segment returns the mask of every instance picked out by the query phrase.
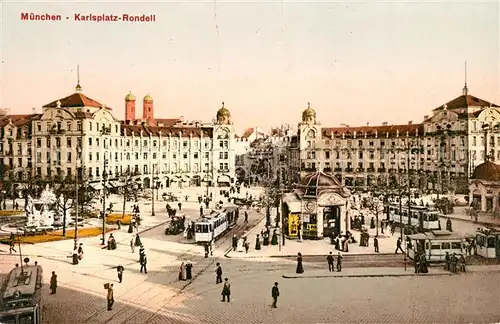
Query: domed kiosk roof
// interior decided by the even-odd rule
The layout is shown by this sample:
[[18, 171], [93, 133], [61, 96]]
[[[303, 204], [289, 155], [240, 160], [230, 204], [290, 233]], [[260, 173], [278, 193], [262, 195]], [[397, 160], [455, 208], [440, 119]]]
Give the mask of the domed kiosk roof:
[[317, 196], [325, 191], [332, 191], [337, 193], [344, 197], [350, 196], [350, 192], [345, 188], [341, 184], [338, 179], [331, 175], [324, 173], [320, 171], [316, 171], [318, 172], [307, 174], [300, 182], [297, 186], [297, 188], [299, 195], [313, 196]]
[[475, 168], [472, 175], [472, 179], [490, 181], [500, 181], [500, 166], [490, 161], [486, 161]]

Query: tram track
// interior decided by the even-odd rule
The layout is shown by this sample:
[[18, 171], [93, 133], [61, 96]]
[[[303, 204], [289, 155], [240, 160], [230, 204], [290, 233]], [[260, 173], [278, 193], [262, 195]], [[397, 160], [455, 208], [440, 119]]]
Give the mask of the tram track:
[[[192, 283], [195, 279], [203, 274], [208, 268], [213, 267], [216, 262], [227, 252], [227, 248], [223, 253], [219, 253], [219, 255], [214, 258], [210, 258], [208, 264], [204, 267], [193, 277], [191, 281], [187, 282], [179, 291], [172, 296], [168, 298], [164, 304], [169, 304], [173, 300], [183, 293]], [[245, 226], [245, 224], [241, 225], [237, 228], [236, 227], [227, 232], [221, 239], [216, 247], [218, 248], [229, 242], [232, 238], [231, 234], [239, 236], [255, 226], [260, 223], [265, 216], [259, 218], [257, 222], [253, 223], [250, 225]], [[146, 323], [158, 315], [163, 308], [163, 304], [161, 307], [148, 317], [144, 322]], [[143, 311], [139, 309], [136, 312], [120, 323], [122, 324], [127, 323], [127, 321], [133, 318], [137, 314]]]
[[[248, 224], [237, 225], [225, 233], [221, 238], [213, 243], [216, 250], [225, 244], [231, 239], [233, 234], [238, 235], [250, 229], [261, 221], [264, 218], [260, 216], [257, 222], [252, 222], [252, 225]], [[219, 259], [224, 256], [225, 250], [216, 256], [209, 258], [208, 264], [201, 269], [198, 273], [193, 276], [191, 280], [184, 285], [172, 296], [167, 299], [163, 304], [167, 304], [174, 298], [180, 295], [184, 290], [187, 287], [198, 277], [201, 275]], [[107, 308], [105, 306], [87, 318], [81, 323], [90, 323], [99, 316], [107, 312]], [[185, 261], [188, 256], [192, 256], [194, 251], [202, 247], [199, 245], [194, 245], [192, 248], [179, 255], [178, 259]], [[113, 320], [126, 313], [129, 309], [126, 305], [119, 310], [113, 313], [113, 315], [107, 318], [107, 322], [111, 322]], [[139, 308], [119, 323], [127, 323], [139, 314], [145, 311], [152, 311], [149, 309], [144, 309]], [[149, 298], [143, 303], [144, 306], [164, 293], [162, 290]], [[179, 281], [175, 276], [174, 279], [162, 284], [167, 286]], [[129, 289], [122, 294], [123, 295], [127, 294], [138, 288], [139, 284]], [[147, 321], [157, 315], [163, 306], [158, 309], [152, 315], [148, 317]], [[178, 270], [167, 270], [161, 274], [175, 274]], [[202, 262], [205, 258], [201, 258]]]

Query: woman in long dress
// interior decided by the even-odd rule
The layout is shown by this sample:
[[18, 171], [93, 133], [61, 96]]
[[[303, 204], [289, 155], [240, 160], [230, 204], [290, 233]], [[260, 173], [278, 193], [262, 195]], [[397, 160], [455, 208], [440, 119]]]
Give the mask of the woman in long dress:
[[180, 266], [179, 273], [179, 280], [182, 281], [186, 280], [185, 273], [185, 264], [183, 261]]
[[302, 255], [303, 254], [299, 253], [298, 252], [297, 263], [296, 273], [300, 274], [304, 272], [304, 270], [302, 260]]

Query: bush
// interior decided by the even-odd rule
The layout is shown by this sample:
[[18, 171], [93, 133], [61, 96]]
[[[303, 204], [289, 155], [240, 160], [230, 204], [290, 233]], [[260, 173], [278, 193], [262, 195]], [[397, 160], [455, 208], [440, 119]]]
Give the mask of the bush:
[[109, 214], [106, 218], [106, 223], [110, 225], [115, 225], [117, 222], [117, 220], [120, 220], [121, 224], [124, 225], [128, 225], [131, 223], [132, 215], [130, 214], [125, 214], [124, 218], [122, 213], [115, 213], [113, 214]]
[[19, 215], [23, 215], [24, 213], [23, 211], [7, 210], [1, 210], [0, 212], [0, 216], [10, 216]]
[[[27, 243], [32, 244], [57, 241], [63, 240], [74, 239], [74, 230], [66, 230], [66, 235], [62, 237], [62, 230], [58, 230], [56, 231], [52, 231], [45, 234], [41, 234], [29, 236], [25, 236], [19, 235], [19, 241], [22, 243]], [[97, 236], [102, 234], [102, 228], [94, 227], [89, 228], [84, 228], [78, 229], [78, 237], [80, 238]], [[9, 244], [9, 238], [0, 238], [0, 243], [5, 244]], [[105, 233], [109, 232], [114, 229], [106, 228]], [[16, 236], [16, 244], [18, 241], [17, 234]]]

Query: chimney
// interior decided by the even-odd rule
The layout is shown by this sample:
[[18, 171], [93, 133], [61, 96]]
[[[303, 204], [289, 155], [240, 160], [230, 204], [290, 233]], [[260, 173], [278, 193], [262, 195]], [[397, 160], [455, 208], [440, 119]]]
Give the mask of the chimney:
[[413, 123], [414, 122], [410, 121], [409, 120], [408, 125], [412, 125]]
[[429, 117], [429, 115], [424, 115], [424, 120], [427, 120]]
[[382, 126], [387, 126], [388, 124], [388, 122], [384, 122], [383, 121]]

